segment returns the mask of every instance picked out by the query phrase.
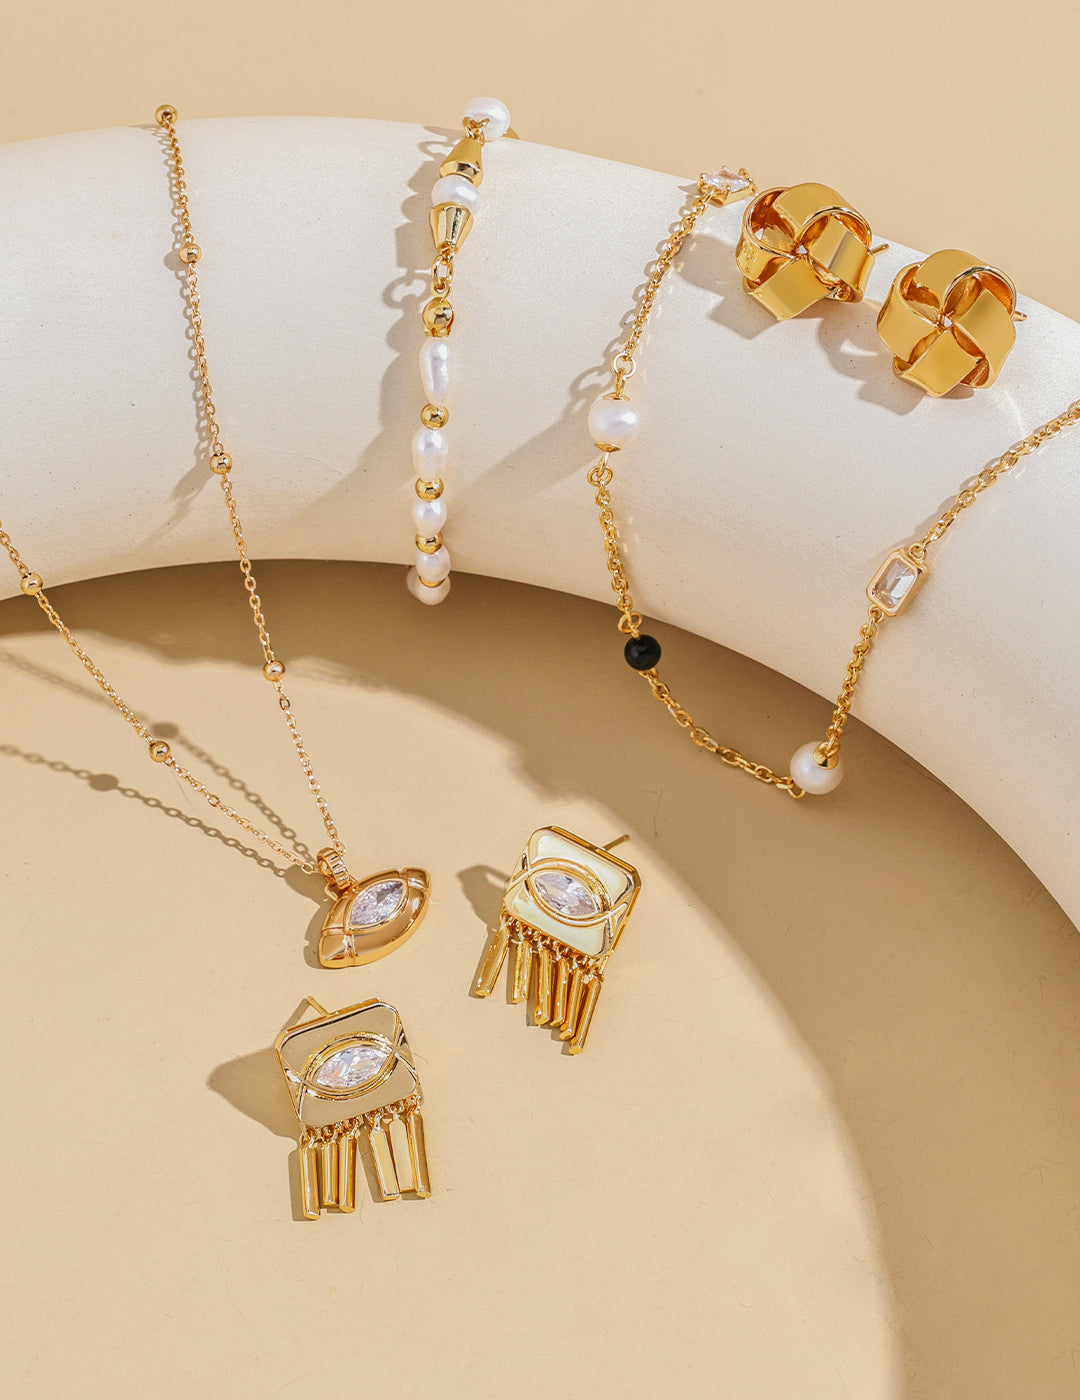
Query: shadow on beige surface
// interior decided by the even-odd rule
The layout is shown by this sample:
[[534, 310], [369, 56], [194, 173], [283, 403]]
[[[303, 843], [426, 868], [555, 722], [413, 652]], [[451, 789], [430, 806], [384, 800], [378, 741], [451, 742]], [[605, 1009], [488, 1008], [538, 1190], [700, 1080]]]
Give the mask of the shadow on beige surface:
[[[647, 872], [651, 852], [678, 872], [692, 903], [709, 907], [768, 985], [831, 1084], [869, 1185], [896, 1304], [906, 1383], [896, 1394], [1003, 1400], [1076, 1394], [1076, 1300], [1080, 1295], [1080, 1082], [1074, 1057], [1080, 981], [1075, 931], [1018, 859], [955, 797], [872, 732], [852, 726], [846, 782], [832, 801], [795, 803], [715, 764], [691, 745], [623, 666], [610, 611], [577, 599], [461, 576], [445, 609], [419, 610], [405, 594], [399, 571], [387, 568], [293, 563], [262, 566], [260, 577], [280, 654], [291, 657], [295, 701], [313, 678], [357, 693], [417, 696], [516, 746], [522, 781], [535, 789], [539, 816], [570, 794], [588, 792], [636, 833], [627, 855]], [[57, 594], [63, 614], [169, 672], [208, 659], [223, 679], [202, 713], [174, 718], [219, 745], [237, 664], [254, 665], [248, 620], [234, 596], [233, 570], [213, 567], [95, 581]], [[776, 762], [822, 726], [823, 702], [743, 658], [666, 629], [667, 679], [724, 739]], [[13, 742], [0, 750], [4, 789], [41, 823], [71, 779], [100, 794], [103, 826], [117, 798], [142, 802], [164, 821], [211, 826], [70, 762], [76, 736], [51, 730], [49, 669], [20, 655], [28, 635], [42, 631], [36, 614], [19, 600], [0, 606], [0, 680], [16, 666], [45, 711], [34, 741], [61, 757], [38, 762]], [[290, 1137], [292, 1126], [271, 1050], [257, 1048], [214, 1069], [209, 1087], [275, 1135]], [[401, 781], [413, 790], [424, 838], [500, 796], [491, 775], [477, 772], [473, 791], [436, 792], [424, 777], [437, 764], [418, 748], [402, 757]], [[507, 831], [503, 851], [477, 851], [478, 864], [459, 870], [460, 889], [485, 923], [497, 910], [500, 862], [510, 861], [525, 832]], [[659, 937], [678, 958], [678, 934], [655, 909], [624, 941], [640, 950]], [[446, 996], [463, 995], [484, 934], [477, 918], [475, 944], [461, 955], [460, 981]], [[228, 775], [231, 788], [251, 796], [265, 774]], [[284, 746], [266, 752], [268, 774], [284, 765]], [[277, 801], [254, 792], [255, 809], [272, 814]], [[185, 599], [184, 627], [170, 631], [179, 596]], [[711, 994], [700, 985], [686, 990], [697, 1002]], [[58, 684], [88, 695], [80, 678]], [[500, 1004], [476, 1015], [511, 1016]], [[57, 675], [69, 660], [57, 645]], [[129, 743], [130, 772], [142, 761]], [[548, 1051], [529, 1042], [522, 1056]]]

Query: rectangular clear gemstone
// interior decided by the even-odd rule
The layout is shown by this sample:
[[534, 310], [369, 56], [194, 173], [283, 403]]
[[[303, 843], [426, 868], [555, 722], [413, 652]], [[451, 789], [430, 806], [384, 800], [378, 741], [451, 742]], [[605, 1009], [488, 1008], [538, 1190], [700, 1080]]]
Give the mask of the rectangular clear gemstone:
[[730, 194], [748, 188], [749, 180], [740, 174], [732, 171], [725, 165], [716, 171], [706, 174], [705, 179], [708, 184], [723, 193]]
[[890, 557], [881, 568], [871, 587], [872, 596], [886, 612], [893, 613], [900, 609], [919, 577], [919, 571], [913, 563], [898, 553]]

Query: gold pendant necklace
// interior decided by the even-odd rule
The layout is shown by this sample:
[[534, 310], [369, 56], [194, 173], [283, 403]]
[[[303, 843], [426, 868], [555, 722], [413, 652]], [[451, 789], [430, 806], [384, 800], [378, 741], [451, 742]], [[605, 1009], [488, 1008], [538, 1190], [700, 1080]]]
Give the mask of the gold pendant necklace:
[[[218, 478], [263, 659], [262, 674], [274, 690], [302, 770], [324, 826], [328, 843], [313, 860], [256, 826], [176, 760], [168, 743], [148, 730], [69, 629], [46, 594], [42, 578], [27, 565], [0, 520], [0, 542], [19, 574], [22, 592], [33, 599], [107, 698], [141, 738], [152, 761], [165, 765], [216, 810], [287, 862], [309, 875], [322, 874], [330, 902], [317, 947], [320, 963], [329, 969], [366, 964], [389, 954], [416, 931], [428, 907], [430, 884], [427, 871], [413, 867], [384, 871], [357, 880], [347, 866], [344, 845], [314, 769], [283, 684], [286, 670], [274, 649], [243, 531], [231, 479], [233, 461], [224, 448], [209, 376], [196, 267], [203, 253], [194, 239], [183, 162], [176, 131], [177, 110], [166, 104], [155, 115], [167, 141], [180, 234], [179, 248], [203, 412], [209, 440], [209, 467]], [[365, 1139], [375, 1164], [375, 1185], [382, 1200], [398, 1199], [405, 1190], [424, 1198], [431, 1191], [421, 1113], [422, 1088], [397, 1009], [374, 997], [332, 1013], [311, 1002], [319, 1018], [283, 1030], [275, 1049], [299, 1125], [299, 1176], [302, 1214], [314, 1220], [325, 1207], [354, 1211], [359, 1145]]]
[[905, 610], [929, 575], [928, 554], [964, 510], [1023, 458], [1080, 420], [1080, 399], [1034, 430], [968, 480], [927, 531], [916, 541], [890, 551], [866, 587], [868, 615], [858, 634], [824, 739], [804, 744], [792, 757], [790, 774], [779, 772], [716, 740], [678, 700], [659, 677], [660, 643], [642, 631], [644, 618], [635, 606], [620, 545], [611, 492], [615, 473], [612, 459], [637, 431], [639, 418], [626, 393], [626, 385], [638, 366], [635, 355], [661, 285], [679, 252], [708, 207], [752, 196], [756, 188], [745, 169], [736, 175], [724, 168], [718, 176], [701, 175], [696, 195], [663, 246], [638, 301], [629, 334], [612, 359], [613, 389], [593, 404], [589, 416], [589, 429], [602, 456], [587, 472], [598, 511], [607, 566], [620, 617], [616, 626], [626, 639], [623, 656], [697, 746], [722, 762], [797, 799], [831, 792], [842, 778], [841, 741], [863, 667], [884, 622]]
[[105, 695], [143, 741], [152, 760], [166, 766], [213, 807], [286, 862], [311, 875], [322, 874], [331, 903], [319, 941], [319, 961], [328, 969], [364, 964], [389, 954], [416, 930], [426, 911], [429, 895], [428, 872], [413, 867], [384, 871], [358, 880], [346, 865], [344, 845], [314, 769], [284, 686], [286, 668], [275, 652], [247, 547], [231, 479], [233, 461], [224, 447], [209, 375], [196, 267], [202, 255], [193, 233], [184, 167], [176, 130], [177, 111], [172, 106], [162, 106], [155, 115], [168, 144], [175, 204], [180, 226], [178, 254], [181, 261], [202, 406], [209, 443], [209, 467], [218, 478], [250, 608], [263, 656], [262, 674], [275, 691], [294, 749], [326, 831], [327, 843], [313, 860], [280, 842], [232, 807], [175, 758], [168, 743], [147, 729], [68, 628], [46, 594], [42, 578], [27, 565], [0, 521], [0, 541], [18, 572], [22, 592], [33, 599]]

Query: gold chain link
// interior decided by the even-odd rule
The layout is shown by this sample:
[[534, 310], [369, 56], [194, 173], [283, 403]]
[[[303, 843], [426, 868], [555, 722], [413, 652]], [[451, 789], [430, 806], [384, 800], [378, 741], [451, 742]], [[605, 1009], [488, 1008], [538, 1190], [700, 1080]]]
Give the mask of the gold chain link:
[[907, 550], [917, 558], [924, 558], [929, 546], [941, 538], [963, 510], [967, 508], [1002, 475], [1014, 468], [1023, 457], [1034, 452], [1045, 443], [1055, 437], [1064, 429], [1080, 421], [1080, 400], [1076, 400], [1056, 417], [1034, 429], [1026, 438], [1014, 445], [986, 467], [966, 486], [959, 492], [953, 501], [918, 542]]
[[[634, 357], [662, 283], [682, 247], [713, 200], [701, 180], [698, 193], [662, 247], [636, 307], [629, 334], [610, 362], [614, 378], [612, 398], [625, 398], [626, 383], [638, 367]], [[979, 472], [959, 493], [920, 540], [907, 547], [907, 552], [920, 563], [961, 513], [978, 499], [979, 495], [1026, 456], [1080, 420], [1080, 399], [1057, 416], [1041, 425]], [[638, 638], [643, 618], [636, 610], [622, 555], [610, 489], [614, 476], [610, 451], [605, 451], [588, 473], [588, 481], [594, 488], [608, 570], [619, 613], [618, 628], [623, 634]], [[790, 775], [780, 775], [765, 765], [754, 763], [736, 750], [719, 744], [674, 697], [654, 668], [638, 672], [649, 685], [652, 693], [698, 747], [759, 781], [775, 787], [800, 800], [806, 793]], [[817, 751], [822, 759], [836, 759], [862, 671], [887, 614], [873, 602], [853, 650], [825, 737]]]
[[[275, 654], [247, 547], [230, 477], [232, 462], [224, 450], [208, 367], [196, 266], [202, 255], [194, 237], [184, 166], [175, 125], [177, 114], [173, 107], [160, 108], [156, 119], [165, 132], [171, 160], [174, 196], [180, 223], [179, 253], [183, 269], [201, 399], [210, 447], [209, 458], [221, 486], [252, 616], [264, 657], [264, 674], [273, 686], [307, 784], [321, 816], [332, 850], [343, 858], [344, 849], [283, 685], [284, 667]], [[152, 757], [167, 766], [211, 806], [286, 861], [311, 875], [322, 866], [284, 845], [242, 815], [175, 759], [164, 740], [157, 740], [109, 682], [60, 617], [46, 595], [39, 576], [30, 571], [0, 521], [0, 541], [19, 574], [23, 591], [31, 596], [117, 710], [147, 744]]]
[[[604, 453], [600, 462], [589, 471], [588, 479], [595, 489], [595, 498], [599, 511], [608, 567], [620, 614], [618, 625], [620, 631], [629, 636], [639, 636], [643, 618], [635, 609], [620, 550], [609, 488], [613, 475], [608, 453]], [[665, 706], [677, 724], [686, 729], [697, 746], [721, 759], [727, 765], [741, 770], [763, 783], [773, 785], [799, 798], [804, 794], [790, 776], [777, 774], [765, 765], [755, 763], [734, 749], [720, 744], [675, 698], [654, 668], [639, 673], [648, 683], [654, 696]]]
[[693, 201], [659, 253], [652, 273], [643, 291], [632, 322], [630, 332], [621, 348], [612, 359], [612, 366], [615, 376], [613, 395], [617, 398], [623, 397], [627, 379], [631, 377], [636, 368], [634, 353], [640, 341], [662, 282], [687, 238], [691, 235], [698, 221], [712, 201], [708, 194], [701, 191]]

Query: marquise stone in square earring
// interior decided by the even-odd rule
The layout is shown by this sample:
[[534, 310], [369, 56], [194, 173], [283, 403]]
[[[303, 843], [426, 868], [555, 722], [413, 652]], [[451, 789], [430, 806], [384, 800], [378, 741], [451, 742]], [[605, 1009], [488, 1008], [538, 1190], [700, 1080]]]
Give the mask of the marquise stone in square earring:
[[398, 1010], [376, 997], [331, 1013], [309, 996], [315, 1018], [288, 1027], [277, 1037], [276, 1054], [301, 1131], [298, 1145], [300, 1205], [304, 1218], [317, 1219], [327, 1207], [350, 1213], [355, 1210], [357, 1175], [363, 1177], [362, 1152], [369, 1151], [379, 1196], [383, 1201], [398, 1200], [404, 1191], [426, 1198], [431, 1191], [421, 1106], [423, 1096], [419, 1076]]
[[420, 376], [426, 400], [421, 412], [421, 426], [412, 440], [416, 500], [412, 512], [415, 535], [415, 560], [406, 577], [410, 592], [424, 604], [443, 602], [450, 589], [451, 558], [442, 537], [447, 517], [443, 476], [449, 458], [449, 443], [444, 431], [448, 421], [452, 377], [451, 332], [456, 314], [451, 300], [456, 254], [468, 236], [481, 206], [480, 186], [483, 179], [483, 151], [486, 144], [510, 133], [510, 111], [497, 98], [475, 98], [465, 105], [462, 120], [465, 134], [439, 167], [439, 175], [432, 188], [430, 223], [436, 253], [431, 272], [431, 297], [422, 312], [425, 337], [419, 355]]
[[640, 891], [641, 880], [633, 865], [559, 827], [544, 827], [532, 833], [505, 891], [498, 928], [492, 932], [472, 991], [485, 998], [492, 992], [512, 947], [512, 1000], [518, 1004], [527, 1001], [532, 988], [535, 1023], [556, 1030], [572, 1055], [584, 1048], [603, 983], [607, 962], [618, 942]]

